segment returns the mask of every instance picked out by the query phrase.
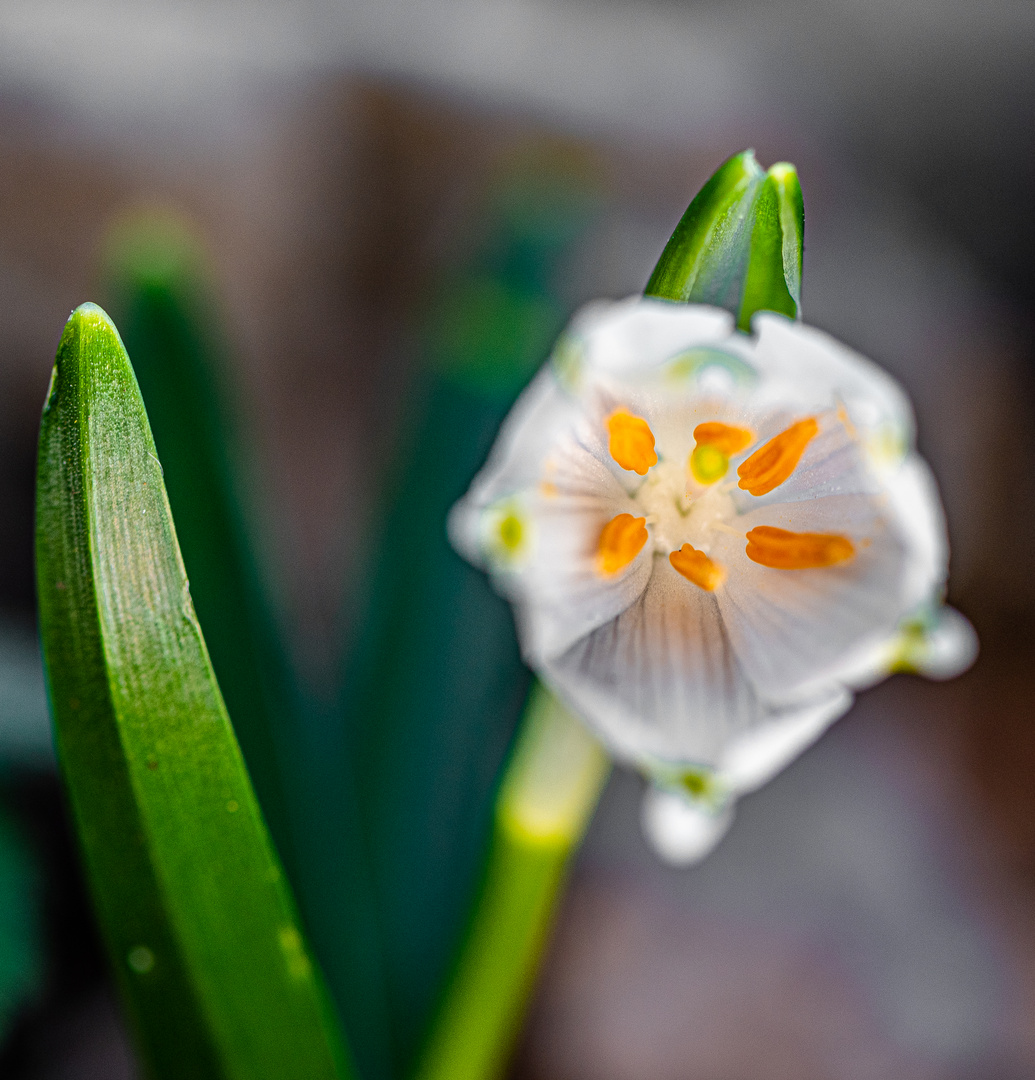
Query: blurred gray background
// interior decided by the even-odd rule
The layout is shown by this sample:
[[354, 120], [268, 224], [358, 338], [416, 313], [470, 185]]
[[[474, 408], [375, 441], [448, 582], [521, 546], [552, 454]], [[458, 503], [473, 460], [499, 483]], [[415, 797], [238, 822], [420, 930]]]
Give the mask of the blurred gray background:
[[1035, 1078], [1035, 675], [1030, 657], [1035, 611], [1032, 393], [1035, 219], [1035, 6], [1028, 0], [773, 0], [535, 0], [90, 3], [7, 0], [0, 8], [0, 636], [0, 748], [6, 797], [27, 841], [41, 851], [40, 930], [51, 959], [34, 998], [10, 1023], [0, 1073], [13, 1077], [121, 1078], [136, 1075], [81, 893], [54, 774], [32, 620], [32, 474], [39, 412], [63, 321], [102, 281], [105, 239], [120, 217], [158, 207], [193, 222], [208, 247], [234, 365], [232, 381], [251, 455], [243, 465], [266, 564], [304, 668], [320, 680], [342, 633], [340, 599], [363, 548], [402, 419], [424, 297], [472, 243], [486, 189], [514, 157], [533, 151], [576, 160], [600, 210], [562, 275], [566, 302], [638, 292], [687, 202], [725, 156], [752, 145], [764, 166], [785, 158], [798, 165], [806, 200], [804, 315], [892, 369], [915, 397], [921, 444], [940, 478], [953, 540], [952, 598], [979, 627], [983, 658], [965, 678], [939, 687], [901, 676], [862, 697], [854, 711], [770, 787], [746, 800], [728, 841], [699, 868], [676, 872], [660, 866], [638, 837], [637, 779], [616, 775], [581, 854], [514, 1070], [524, 1080], [862, 1080]]

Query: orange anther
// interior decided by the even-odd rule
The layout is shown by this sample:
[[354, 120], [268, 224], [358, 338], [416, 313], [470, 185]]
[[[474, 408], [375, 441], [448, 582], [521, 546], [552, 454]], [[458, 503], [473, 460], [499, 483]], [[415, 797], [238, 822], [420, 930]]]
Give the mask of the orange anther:
[[713, 591], [725, 580], [726, 572], [723, 566], [715, 562], [702, 552], [685, 543], [680, 550], [670, 553], [669, 560], [674, 569], [692, 583], [707, 591]]
[[610, 414], [605, 421], [609, 434], [609, 450], [612, 457], [623, 469], [634, 471], [642, 476], [659, 460], [655, 451], [655, 438], [646, 420], [623, 409], [619, 409]]
[[614, 575], [631, 563], [649, 540], [644, 517], [634, 518], [630, 513], [621, 513], [606, 524], [601, 532], [598, 543], [597, 565], [600, 573], [606, 576]]
[[837, 534], [795, 532], [769, 526], [758, 526], [747, 533], [746, 555], [753, 561], [769, 568], [791, 570], [831, 566], [850, 560], [855, 555], [855, 546], [847, 537]]
[[797, 422], [769, 441], [740, 465], [737, 471], [740, 477], [739, 486], [756, 496], [764, 495], [788, 479], [796, 467], [808, 443], [818, 434], [819, 426], [815, 418], [808, 418]]
[[707, 422], [698, 425], [694, 430], [693, 437], [698, 445], [707, 444], [716, 448], [728, 457], [735, 455], [748, 447], [755, 437], [750, 429], [731, 426], [718, 422]]

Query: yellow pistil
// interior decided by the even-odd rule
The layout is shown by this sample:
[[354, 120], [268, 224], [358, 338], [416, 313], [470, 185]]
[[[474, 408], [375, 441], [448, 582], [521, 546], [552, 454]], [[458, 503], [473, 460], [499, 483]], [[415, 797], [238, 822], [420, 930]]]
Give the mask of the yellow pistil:
[[740, 478], [739, 487], [756, 496], [764, 495], [787, 480], [792, 474], [809, 442], [818, 434], [819, 426], [815, 418], [807, 418], [796, 423], [769, 441], [740, 465], [737, 471]]
[[634, 518], [630, 513], [621, 513], [606, 524], [601, 532], [598, 543], [597, 566], [600, 573], [605, 576], [611, 576], [623, 569], [633, 561], [647, 542], [648, 536], [645, 517]]
[[769, 526], [758, 526], [747, 533], [746, 555], [753, 561], [768, 568], [791, 570], [832, 566], [849, 560], [855, 555], [855, 547], [849, 538], [842, 535], [791, 531]]
[[749, 445], [754, 436], [750, 430], [731, 426], [718, 422], [708, 422], [697, 425], [693, 434], [697, 444], [690, 457], [689, 465], [691, 473], [697, 482], [706, 485], [713, 484], [724, 477], [728, 469], [730, 455], [738, 453]]
[[690, 456], [690, 471], [696, 481], [702, 484], [709, 485], [716, 482], [725, 476], [729, 465], [728, 455], [724, 453], [717, 447], [708, 443], [699, 443]]
[[670, 554], [668, 559], [675, 570], [692, 583], [707, 591], [713, 591], [725, 580], [726, 572], [724, 567], [712, 560], [702, 552], [695, 549], [688, 543], [684, 543], [681, 549]]
[[609, 415], [605, 421], [609, 434], [609, 452], [619, 466], [643, 476], [659, 460], [655, 451], [655, 438], [646, 420], [623, 409], [618, 409]]

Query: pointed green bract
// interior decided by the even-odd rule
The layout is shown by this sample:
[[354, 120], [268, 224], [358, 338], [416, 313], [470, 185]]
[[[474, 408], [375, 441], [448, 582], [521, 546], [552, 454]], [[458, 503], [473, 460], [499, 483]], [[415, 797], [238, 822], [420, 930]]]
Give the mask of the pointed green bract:
[[340, 1080], [351, 1075], [336, 1022], [298, 923], [294, 904], [267, 831], [213, 673], [184, 572], [157, 456], [132, 368], [113, 324], [99, 307], [85, 304], [73, 313], [62, 337], [42, 420], [38, 471], [36, 548], [40, 627], [58, 750], [102, 931], [144, 1056], [158, 1080]]
[[793, 318], [800, 315], [804, 218], [803, 198], [796, 171], [792, 165], [780, 162], [769, 169], [758, 196], [755, 208], [749, 255], [737, 325], [741, 330], [749, 331], [752, 314], [760, 310], [776, 311]]
[[752, 212], [765, 175], [755, 159], [753, 151], [746, 150], [728, 159], [704, 185], [686, 211], [665, 248], [645, 289], [645, 295], [683, 302], [710, 304], [734, 310], [738, 309], [751, 235]]
[[757, 311], [768, 310], [800, 318], [804, 212], [801, 188], [793, 165], [780, 162], [763, 173], [750, 149], [730, 158], [712, 176], [691, 203], [669, 241], [645, 289], [645, 295], [681, 302], [710, 304], [726, 308], [737, 317], [739, 330], [749, 331], [751, 318]]

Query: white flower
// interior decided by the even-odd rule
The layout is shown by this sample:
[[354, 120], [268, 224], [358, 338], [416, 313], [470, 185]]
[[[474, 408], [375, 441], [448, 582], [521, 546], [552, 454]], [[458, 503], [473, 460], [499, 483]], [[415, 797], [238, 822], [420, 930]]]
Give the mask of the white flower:
[[663, 856], [689, 862], [710, 850], [728, 826], [735, 797], [768, 781], [850, 706], [853, 691], [904, 667], [946, 678], [969, 665], [977, 640], [964, 617], [941, 607], [949, 554], [941, 508], [931, 473], [913, 450], [913, 420], [908, 400], [892, 377], [818, 330], [766, 313], [754, 318], [752, 337], [735, 331], [732, 317], [720, 309], [637, 298], [582, 310], [507, 418], [487, 464], [449, 518], [451, 540], [465, 556], [489, 570], [498, 588], [514, 602], [524, 656], [550, 688], [596, 731], [616, 755], [643, 770], [654, 784], [644, 807], [644, 826]]

